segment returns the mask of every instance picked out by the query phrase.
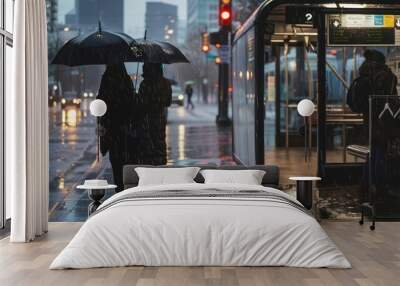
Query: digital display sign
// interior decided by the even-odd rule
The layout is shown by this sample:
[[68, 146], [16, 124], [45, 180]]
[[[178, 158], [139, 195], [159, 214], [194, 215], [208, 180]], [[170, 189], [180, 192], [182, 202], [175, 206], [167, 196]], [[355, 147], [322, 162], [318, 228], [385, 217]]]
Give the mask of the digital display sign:
[[331, 46], [400, 46], [400, 15], [378, 15], [356, 14], [333, 14], [327, 16], [328, 34], [328, 45]]

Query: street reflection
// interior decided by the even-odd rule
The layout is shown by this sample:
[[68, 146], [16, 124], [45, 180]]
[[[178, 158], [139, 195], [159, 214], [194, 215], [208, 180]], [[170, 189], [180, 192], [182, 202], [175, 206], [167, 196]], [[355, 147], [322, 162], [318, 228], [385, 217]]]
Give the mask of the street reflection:
[[[103, 178], [112, 181], [112, 173], [108, 157], [102, 157], [100, 162], [96, 162], [96, 137], [95, 132], [96, 120], [88, 111], [88, 107], [92, 99], [84, 99], [79, 107], [70, 107], [63, 109], [59, 106], [55, 108], [51, 107], [49, 111], [50, 147], [50, 200], [49, 205], [51, 221], [84, 221], [87, 217], [87, 206], [89, 202], [86, 192], [76, 190], [76, 186], [82, 183], [86, 178]], [[188, 110], [183, 107], [171, 107], [168, 112], [168, 122], [166, 130], [167, 157], [168, 164], [179, 165], [208, 164], [233, 164], [231, 153], [231, 128], [218, 128], [215, 123], [216, 106], [198, 104], [195, 110]]]
[[81, 111], [76, 109], [77, 108], [69, 108], [65, 110], [64, 108], [62, 111], [62, 119], [61, 121], [64, 128], [73, 127], [77, 127], [77, 126], [81, 119]]
[[58, 188], [60, 191], [64, 191], [65, 185], [64, 177], [60, 177], [59, 181]]

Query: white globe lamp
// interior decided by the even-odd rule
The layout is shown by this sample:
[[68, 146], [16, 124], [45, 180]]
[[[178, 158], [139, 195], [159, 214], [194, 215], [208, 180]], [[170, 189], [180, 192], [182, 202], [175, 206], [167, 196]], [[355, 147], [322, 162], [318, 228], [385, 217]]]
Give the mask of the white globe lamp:
[[100, 99], [96, 99], [91, 102], [89, 107], [91, 115], [95, 116], [97, 120], [97, 128], [96, 132], [97, 136], [97, 148], [96, 161], [99, 162], [100, 160], [100, 123], [99, 118], [103, 116], [107, 111], [107, 106], [105, 102]]
[[106, 103], [102, 100], [101, 99], [97, 99], [93, 101], [92, 101], [89, 108], [90, 110], [91, 115], [96, 116], [94, 117], [99, 117], [103, 116], [106, 112], [107, 111], [107, 107]]
[[298, 113], [303, 117], [307, 117], [312, 115], [313, 114], [315, 109], [314, 104], [311, 100], [307, 99], [303, 99], [298, 103], [297, 108]]

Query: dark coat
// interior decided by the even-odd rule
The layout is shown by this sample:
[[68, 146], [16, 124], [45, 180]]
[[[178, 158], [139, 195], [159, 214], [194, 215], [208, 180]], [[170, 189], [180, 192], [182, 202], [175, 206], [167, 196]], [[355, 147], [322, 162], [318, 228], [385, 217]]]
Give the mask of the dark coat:
[[123, 66], [109, 66], [103, 75], [97, 99], [103, 99], [107, 105], [107, 111], [105, 115], [100, 118], [101, 134], [101, 152], [104, 156], [108, 151], [113, 158], [118, 158], [124, 161], [128, 159], [130, 150], [129, 143], [129, 126], [133, 118], [133, 115], [137, 113], [139, 103], [139, 99], [137, 95], [134, 91], [132, 80], [127, 73], [125, 67]]
[[162, 76], [161, 65], [153, 64], [145, 64], [144, 67], [143, 80], [140, 85], [139, 92], [139, 96], [143, 103], [143, 119], [146, 123], [148, 127], [147, 131], [146, 142], [142, 142], [142, 152], [143, 164], [162, 165], [167, 164], [166, 136], [167, 107], [171, 105], [172, 97], [172, 91], [170, 82]]

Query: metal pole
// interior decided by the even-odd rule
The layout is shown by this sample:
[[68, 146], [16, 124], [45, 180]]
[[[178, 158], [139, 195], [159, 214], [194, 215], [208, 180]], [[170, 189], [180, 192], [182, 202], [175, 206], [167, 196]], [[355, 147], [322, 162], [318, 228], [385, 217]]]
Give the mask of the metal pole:
[[284, 45], [285, 68], [285, 145], [287, 149], [289, 146], [289, 66], [288, 59], [289, 47], [287, 41]]
[[320, 13], [318, 21], [318, 51], [317, 55], [318, 61], [318, 97], [317, 101], [318, 109], [318, 120], [317, 143], [318, 167], [318, 176], [322, 177], [324, 175], [324, 171], [326, 160], [326, 127], [325, 123], [326, 117], [326, 38], [325, 13]]
[[96, 117], [97, 125], [97, 142], [96, 146], [97, 144], [96, 157], [96, 162], [99, 162], [100, 160], [100, 121], [99, 117]]
[[206, 84], [202, 83], [204, 84], [204, 89], [205, 95], [204, 97], [205, 101], [204, 103], [208, 104], [209, 96], [209, 92], [208, 83], [209, 85], [208, 78], [208, 59], [206, 54], [206, 75], [203, 80], [203, 82], [205, 78], [207, 81], [207, 83]]
[[[229, 85], [229, 64], [224, 62], [222, 62], [219, 66], [219, 86], [218, 91], [219, 89], [218, 96], [218, 114], [216, 120], [217, 124], [220, 125], [228, 125], [231, 123], [229, 118], [228, 115], [228, 107]], [[230, 33], [227, 31], [224, 32], [229, 34], [228, 35], [228, 42], [230, 45], [230, 36], [229, 38]]]
[[308, 117], [308, 125], [309, 123], [308, 132], [309, 130], [308, 134], [309, 138], [308, 139], [309, 146], [308, 144], [308, 154], [309, 162], [311, 161], [312, 147], [312, 115]]
[[[314, 94], [313, 71], [312, 73], [312, 71], [310, 62], [307, 49], [307, 46], [306, 46], [304, 51], [305, 59], [307, 67], [308, 81], [308, 96], [310, 100], [313, 100]], [[311, 158], [312, 138], [312, 119], [310, 115], [309, 120], [309, 135], [308, 133], [309, 139], [309, 158]], [[308, 37], [305, 37], [305, 42], [308, 43], [309, 41]]]
[[353, 81], [357, 76], [357, 47], [356, 47], [354, 48], [353, 49], [353, 75], [352, 73], [353, 79], [352, 77]]
[[348, 90], [350, 89], [350, 86], [348, 82], [347, 84], [347, 81], [339, 74], [334, 66], [333, 66], [328, 62], [326, 62], [326, 66], [331, 70], [336, 77], [341, 82], [344, 87]]
[[307, 162], [308, 154], [308, 143], [307, 136], [308, 138], [307, 125], [307, 118], [306, 116], [302, 118], [304, 118], [304, 127], [305, 125], [304, 134], [305, 143], [304, 146], [304, 150], [305, 162]]
[[217, 124], [222, 125], [229, 125], [230, 121], [228, 115], [228, 100], [229, 78], [229, 65], [225, 63], [221, 63], [219, 66], [219, 71], [220, 75], [219, 78], [218, 107]]

